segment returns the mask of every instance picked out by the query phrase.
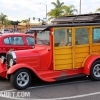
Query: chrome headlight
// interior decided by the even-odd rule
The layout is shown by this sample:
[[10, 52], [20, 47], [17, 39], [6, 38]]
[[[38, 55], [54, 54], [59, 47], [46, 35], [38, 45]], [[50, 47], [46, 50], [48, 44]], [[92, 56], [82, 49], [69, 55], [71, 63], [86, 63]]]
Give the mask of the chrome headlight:
[[9, 64], [10, 67], [13, 66], [14, 62], [13, 59], [10, 59]]
[[12, 51], [11, 54], [14, 60], [15, 58], [16, 60], [16, 56], [15, 52]]

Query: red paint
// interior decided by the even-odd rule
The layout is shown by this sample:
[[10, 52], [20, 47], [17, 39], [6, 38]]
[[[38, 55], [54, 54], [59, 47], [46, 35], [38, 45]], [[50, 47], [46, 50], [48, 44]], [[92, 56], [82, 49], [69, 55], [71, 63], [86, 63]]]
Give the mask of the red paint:
[[[0, 63], [0, 77], [6, 78], [7, 69], [6, 68], [6, 64], [4, 64]], [[1, 63], [1, 58], [0, 61]]]
[[[11, 67], [7, 72], [7, 74], [11, 74], [15, 72], [17, 70], [22, 69], [20, 68], [25, 68], [29, 69], [38, 76], [41, 80], [49, 82], [57, 81], [54, 79], [57, 78], [64, 76], [67, 77], [74, 75], [73, 76], [78, 74], [82, 74], [83, 70], [83, 68], [70, 70], [65, 70], [59, 71], [47, 70], [41, 71], [37, 70], [39, 71], [34, 70], [34, 68], [31, 68], [33, 67], [26, 64], [22, 63], [21, 64], [17, 64], [13, 66], [12, 65], [12, 69]], [[25, 66], [27, 67], [24, 67]]]
[[84, 64], [83, 73], [87, 75], [90, 75], [90, 70], [92, 65], [95, 60], [100, 59], [100, 55], [93, 55], [89, 56], [86, 60]]

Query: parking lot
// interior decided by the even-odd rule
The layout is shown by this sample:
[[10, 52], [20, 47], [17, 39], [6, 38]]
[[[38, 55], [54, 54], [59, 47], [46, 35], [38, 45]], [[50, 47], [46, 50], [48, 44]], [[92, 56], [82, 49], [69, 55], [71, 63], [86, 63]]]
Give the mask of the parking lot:
[[[32, 82], [31, 86], [28, 88], [24, 90], [17, 90], [15, 89], [11, 86], [9, 81], [4, 79], [0, 79], [0, 91], [5, 91], [9, 93], [15, 93], [14, 96], [16, 97], [11, 96], [10, 98], [10, 96], [4, 97], [0, 97], [0, 100], [9, 100], [13, 99], [18, 100], [28, 100], [26, 99], [33, 100], [100, 100], [100, 81], [92, 81], [89, 79], [85, 77], [80, 77], [82, 78], [76, 78], [68, 80], [56, 82], [54, 83], [48, 83], [40, 81], [38, 81]], [[26, 95], [30, 97], [18, 97], [17, 95], [20, 91], [20, 95], [22, 93], [30, 93], [30, 95]]]

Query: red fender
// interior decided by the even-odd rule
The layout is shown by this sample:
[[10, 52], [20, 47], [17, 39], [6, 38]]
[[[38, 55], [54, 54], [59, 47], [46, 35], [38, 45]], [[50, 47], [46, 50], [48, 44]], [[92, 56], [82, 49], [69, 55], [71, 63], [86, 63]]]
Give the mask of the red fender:
[[1, 57], [0, 60], [0, 77], [6, 78], [7, 69], [6, 68], [6, 64], [2, 64], [1, 61]]
[[34, 71], [34, 68], [26, 64], [20, 63], [22, 64], [17, 64], [13, 66], [7, 70], [7, 74], [12, 74], [16, 71], [20, 69], [25, 68], [30, 69], [33, 73], [37, 74], [35, 75], [37, 76], [41, 79], [43, 80], [43, 79], [38, 73], [35, 69]]
[[11, 74], [18, 70], [18, 69], [22, 68], [26, 68], [31, 69], [34, 73], [34, 71], [31, 66], [30, 66], [26, 64], [25, 64], [21, 63], [23, 64], [18, 64], [14, 65], [10, 68], [8, 69], [7, 74]]
[[83, 66], [84, 66], [83, 71], [84, 74], [90, 75], [90, 71], [91, 67], [92, 64], [95, 60], [100, 59], [100, 55], [92, 55], [88, 57], [85, 61], [85, 62]]

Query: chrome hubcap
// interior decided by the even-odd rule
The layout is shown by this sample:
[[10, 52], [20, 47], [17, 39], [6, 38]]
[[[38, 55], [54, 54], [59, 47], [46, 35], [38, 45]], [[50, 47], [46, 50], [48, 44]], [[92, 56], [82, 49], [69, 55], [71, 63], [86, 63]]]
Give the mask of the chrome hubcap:
[[21, 87], [23, 87], [27, 85], [29, 81], [29, 75], [25, 72], [21, 72], [17, 77], [17, 84]]
[[96, 77], [100, 77], [100, 64], [98, 64], [94, 66], [93, 72]]

